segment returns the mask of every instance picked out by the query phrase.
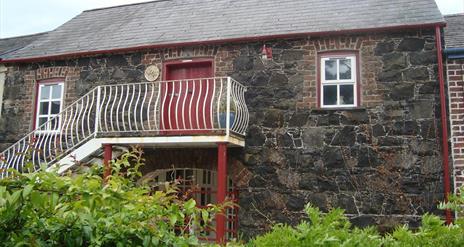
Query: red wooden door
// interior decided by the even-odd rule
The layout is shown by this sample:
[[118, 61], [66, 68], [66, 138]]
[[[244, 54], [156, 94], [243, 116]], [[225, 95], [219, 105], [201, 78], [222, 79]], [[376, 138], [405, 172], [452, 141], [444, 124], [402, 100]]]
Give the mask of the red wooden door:
[[188, 134], [202, 132], [201, 130], [209, 130], [213, 128], [211, 107], [214, 89], [213, 71], [211, 60], [206, 62], [194, 62], [170, 64], [166, 65], [165, 70], [165, 80], [168, 81], [164, 84], [162, 89], [165, 95], [162, 105], [162, 113], [161, 126], [163, 130], [169, 130], [165, 134]]

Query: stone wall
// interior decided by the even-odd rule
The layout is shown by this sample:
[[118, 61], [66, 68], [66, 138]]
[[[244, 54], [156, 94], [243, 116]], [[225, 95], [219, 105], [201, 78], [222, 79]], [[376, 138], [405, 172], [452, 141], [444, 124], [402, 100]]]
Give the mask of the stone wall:
[[[386, 228], [401, 222], [417, 223], [419, 216], [426, 212], [441, 213], [435, 209], [437, 202], [443, 199], [440, 148], [438, 138], [438, 90], [436, 58], [433, 30], [421, 31], [356, 35], [320, 38], [312, 37], [281, 40], [269, 40], [264, 43], [273, 50], [273, 59], [262, 61], [260, 52], [264, 42], [241, 43], [141, 51], [128, 54], [117, 54], [60, 61], [11, 66], [7, 73], [4, 113], [0, 130], [0, 142], [6, 145], [30, 130], [35, 83], [40, 80], [37, 74], [44, 69], [60, 67], [72, 71], [67, 80], [67, 101], [71, 101], [97, 85], [143, 81], [143, 69], [150, 64], [156, 64], [162, 70], [162, 63], [167, 60], [213, 57], [217, 76], [229, 75], [248, 86], [246, 98], [251, 117], [245, 148], [231, 151], [231, 155], [247, 173], [248, 181], [241, 181], [240, 206], [240, 226], [245, 237], [267, 230], [272, 222], [297, 223], [301, 218], [305, 203], [310, 202], [324, 210], [341, 206], [358, 226], [376, 224]], [[317, 54], [322, 51], [355, 50], [360, 54], [361, 106], [355, 109], [329, 110], [317, 108]]]
[[64, 95], [66, 104], [72, 103], [76, 97], [75, 92], [76, 82], [79, 78], [80, 69], [78, 67], [64, 66], [30, 64], [26, 65], [15, 65], [7, 67], [3, 98], [2, 115], [0, 119], [0, 149], [2, 150], [18, 140], [33, 129], [35, 106], [37, 90], [37, 82], [39, 81], [57, 78], [61, 78], [65, 84]]
[[[250, 182], [249, 187], [242, 192], [241, 204], [243, 208], [241, 225], [250, 235], [267, 228], [269, 221], [297, 222], [305, 203], [310, 202], [324, 210], [336, 207], [343, 207], [357, 225], [378, 224], [384, 229], [400, 222], [417, 223], [417, 216], [430, 211], [438, 213], [435, 204], [443, 198], [440, 147], [437, 141], [439, 110], [436, 57], [433, 32], [405, 33], [384, 36], [380, 35], [321, 39], [311, 39], [300, 45], [302, 41], [273, 43], [274, 61], [262, 63], [250, 45], [248, 50], [242, 49], [241, 55], [236, 59], [234, 75], [239, 81], [249, 82], [248, 102], [251, 110], [252, 122], [249, 129], [244, 157], [244, 162], [255, 176]], [[329, 110], [315, 109], [316, 97], [315, 53], [322, 50], [343, 49], [342, 39], [353, 41], [361, 57], [361, 108], [348, 110]]]
[[455, 190], [464, 185], [464, 112], [464, 61], [460, 60], [448, 59], [446, 67], [447, 75], [450, 116], [451, 138], [452, 148], [453, 166], [454, 186]]

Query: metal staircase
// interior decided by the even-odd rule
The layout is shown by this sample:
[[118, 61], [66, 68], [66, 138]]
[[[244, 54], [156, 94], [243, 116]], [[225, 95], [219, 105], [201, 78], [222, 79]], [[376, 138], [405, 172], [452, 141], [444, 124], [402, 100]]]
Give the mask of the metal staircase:
[[59, 165], [59, 172], [64, 172], [75, 164], [96, 153], [105, 143], [128, 144], [170, 143], [174, 145], [191, 142], [209, 142], [226, 141], [233, 137], [243, 138], [248, 127], [249, 115], [245, 100], [246, 87], [229, 77], [216, 77], [184, 80], [136, 83], [98, 86], [68, 106], [56, 116], [29, 133], [24, 137], [1, 153], [0, 170], [0, 178], [10, 175], [10, 169], [14, 169], [20, 172], [33, 172], [40, 168], [40, 164], [46, 164], [48, 168], [54, 165]]

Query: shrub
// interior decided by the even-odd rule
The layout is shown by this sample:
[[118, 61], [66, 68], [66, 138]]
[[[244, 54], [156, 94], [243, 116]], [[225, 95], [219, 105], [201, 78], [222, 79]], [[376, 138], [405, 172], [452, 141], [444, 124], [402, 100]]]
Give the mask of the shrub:
[[295, 227], [282, 224], [278, 224], [274, 226], [271, 232], [257, 237], [251, 241], [250, 245], [255, 246], [327, 246], [404, 246], [464, 246], [464, 225], [459, 223], [448, 226], [437, 216], [427, 214], [422, 217], [422, 226], [416, 230], [412, 230], [405, 226], [398, 227], [394, 232], [383, 236], [378, 233], [374, 228], [370, 227], [362, 229], [352, 226], [349, 221], [344, 215], [342, 209], [335, 209], [325, 214], [308, 204], [305, 209], [308, 216], [309, 220], [304, 220]]
[[257, 237], [250, 243], [254, 246], [331, 246], [379, 246], [382, 242], [381, 237], [375, 232], [373, 228], [360, 229], [356, 228], [351, 230], [351, 224], [344, 215], [344, 211], [340, 209], [332, 210], [325, 215], [316, 208], [309, 204], [304, 208], [309, 218], [309, 222], [305, 220], [295, 227], [291, 227], [283, 224], [278, 224], [274, 226], [272, 231], [262, 236]]
[[6, 246], [184, 246], [199, 245], [199, 241], [196, 235], [201, 228], [211, 221], [212, 215], [220, 210], [216, 205], [205, 209], [197, 208], [194, 200], [181, 200], [178, 196], [178, 192], [173, 187], [164, 192], [160, 191], [152, 192], [148, 187], [135, 184], [135, 179], [141, 175], [138, 169], [143, 163], [140, 152], [134, 151], [123, 155], [121, 159], [112, 162], [113, 171], [105, 184], [101, 177], [101, 168], [94, 167], [87, 171], [66, 176], [60, 176], [54, 172], [47, 172], [41, 171], [29, 174], [17, 174], [12, 178], [5, 179], [0, 181], [0, 243]]

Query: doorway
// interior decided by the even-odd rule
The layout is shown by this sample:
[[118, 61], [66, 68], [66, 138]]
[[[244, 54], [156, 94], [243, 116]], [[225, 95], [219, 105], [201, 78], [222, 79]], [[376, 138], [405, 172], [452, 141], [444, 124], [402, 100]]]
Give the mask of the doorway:
[[161, 129], [168, 134], [185, 134], [200, 133], [213, 128], [213, 123], [212, 108], [214, 93], [213, 64], [212, 60], [196, 60], [185, 62], [174, 62], [166, 63], [164, 67], [164, 83], [161, 88], [163, 93], [161, 109], [162, 113], [161, 120]]

